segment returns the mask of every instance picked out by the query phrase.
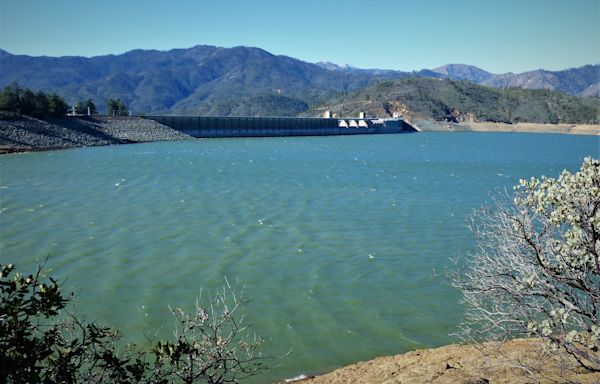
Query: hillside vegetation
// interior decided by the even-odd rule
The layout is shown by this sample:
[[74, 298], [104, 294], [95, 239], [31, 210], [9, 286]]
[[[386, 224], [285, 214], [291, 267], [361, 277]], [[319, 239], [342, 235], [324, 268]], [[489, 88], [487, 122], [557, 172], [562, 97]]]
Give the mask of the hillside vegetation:
[[71, 104], [90, 98], [96, 101], [99, 112], [105, 113], [108, 98], [121, 99], [133, 114], [250, 115], [294, 115], [308, 108], [309, 104], [325, 100], [339, 92], [359, 89], [381, 78], [366, 74], [358, 75], [328, 71], [316, 65], [284, 56], [277, 56], [258, 48], [243, 47], [225, 48], [210, 46], [197, 46], [189, 49], [175, 49], [167, 51], [135, 50], [123, 54], [92, 57], [34, 57], [22, 55], [13, 55], [0, 50], [0, 86], [7, 86], [17, 81], [21, 86], [38, 90], [55, 92], [63, 96]]
[[485, 87], [466, 81], [457, 81], [428, 78], [407, 78], [398, 80], [381, 82], [349, 94], [341, 94], [311, 110], [305, 115], [319, 115], [325, 110], [330, 110], [339, 116], [358, 116], [359, 111], [365, 111], [368, 115], [378, 117], [390, 117], [397, 113], [406, 118], [428, 118], [440, 121], [486, 121], [512, 123], [523, 122], [546, 123], [575, 123], [598, 124], [600, 120], [600, 99], [596, 97], [580, 98], [563, 93], [540, 89], [505, 88], [501, 89]]
[[201, 45], [186, 49], [174, 49], [166, 51], [148, 50], [134, 50], [122, 54], [91, 57], [35, 57], [24, 55], [14, 55], [0, 49], [0, 88], [16, 82], [23, 87], [60, 94], [70, 106], [75, 106], [79, 101], [93, 99], [99, 113], [106, 113], [109, 99], [120, 100], [134, 114], [206, 115], [211, 116], [264, 116], [273, 115], [292, 116], [308, 110], [317, 103], [321, 103], [342, 92], [352, 92], [381, 81], [402, 79], [411, 77], [465, 80], [485, 85], [502, 87], [545, 88], [578, 95], [597, 96], [600, 89], [600, 65], [591, 65], [555, 72], [539, 70], [517, 74], [496, 75], [470, 65], [456, 64], [410, 72], [374, 69], [364, 69], [327, 63], [313, 64], [282, 55], [274, 55], [262, 49], [244, 46], [229, 48]]

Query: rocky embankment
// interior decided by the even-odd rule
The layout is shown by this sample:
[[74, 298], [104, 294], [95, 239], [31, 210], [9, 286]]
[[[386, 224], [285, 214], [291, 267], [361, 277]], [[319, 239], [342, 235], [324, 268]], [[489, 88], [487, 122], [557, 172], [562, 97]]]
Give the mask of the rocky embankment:
[[532, 383], [600, 383], [600, 372], [592, 373], [580, 367], [573, 358], [565, 353], [551, 352], [544, 349], [541, 340], [531, 339], [517, 339], [501, 343], [486, 343], [479, 345], [450, 345], [434, 349], [412, 351], [401, 355], [384, 357], [343, 367], [324, 375], [292, 381], [296, 383], [311, 384], [367, 383], [372, 384], [431, 383], [435, 384], [450, 383], [462, 384], [511, 383], [519, 384]]
[[193, 138], [190, 136], [154, 121], [137, 117], [107, 117], [93, 116], [91, 117], [68, 117], [46, 121], [27, 117], [17, 120], [0, 120], [0, 153], [47, 150], [92, 146], [99, 146], [169, 140], [188, 140]]

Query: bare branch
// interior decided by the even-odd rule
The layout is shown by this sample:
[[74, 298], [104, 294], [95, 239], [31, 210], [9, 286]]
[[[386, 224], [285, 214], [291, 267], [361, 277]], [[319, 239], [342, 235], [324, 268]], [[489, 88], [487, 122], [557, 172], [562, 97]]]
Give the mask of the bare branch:
[[537, 336], [549, 340], [553, 348], [562, 348], [578, 360], [585, 369], [600, 371], [600, 322], [598, 315], [600, 308], [600, 267], [598, 257], [600, 246], [600, 236], [597, 231], [600, 225], [600, 161], [587, 158], [578, 173], [563, 172], [558, 179], [549, 178], [522, 180], [515, 190], [513, 204], [509, 205], [496, 198], [494, 206], [481, 209], [470, 221], [470, 227], [478, 241], [478, 249], [470, 257], [465, 270], [455, 276], [454, 285], [463, 291], [463, 301], [468, 308], [459, 333], [464, 339], [487, 338], [499, 340], [517, 335]]

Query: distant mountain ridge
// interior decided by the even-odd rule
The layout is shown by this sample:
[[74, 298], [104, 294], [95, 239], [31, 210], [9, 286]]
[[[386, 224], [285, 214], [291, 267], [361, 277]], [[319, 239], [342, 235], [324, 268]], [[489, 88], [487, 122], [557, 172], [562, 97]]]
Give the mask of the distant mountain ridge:
[[538, 70], [515, 74], [510, 73], [506, 74], [496, 75], [477, 83], [484, 85], [503, 88], [512, 87], [516, 87], [532, 89], [546, 89], [555, 90], [579, 96], [600, 96], [600, 92], [593, 93], [593, 89], [597, 90], [600, 85], [600, 65], [587, 65], [577, 68], [573, 68], [560, 71], [554, 71]]
[[475, 66], [462, 64], [448, 64], [443, 66], [432, 69], [432, 71], [440, 74], [447, 78], [454, 80], [466, 80], [471, 81], [476, 83], [480, 83], [494, 77], [492, 73], [486, 71]]
[[452, 80], [467, 80], [477, 84], [500, 88], [518, 87], [528, 89], [548, 89], [585, 97], [590, 96], [600, 96], [600, 64], [590, 65], [558, 71], [549, 71], [541, 69], [517, 74], [512, 73], [494, 74], [472, 65], [462, 64], [447, 64], [430, 70], [424, 69], [420, 71], [407, 72], [378, 69], [363, 69], [347, 65], [339, 65], [329, 62], [319, 62], [315, 64], [332, 71], [351, 73], [367, 73], [384, 75], [390, 79], [396, 79], [408, 77], [431, 77], [444, 78]]
[[547, 88], [578, 95], [595, 96], [600, 92], [600, 65], [588, 65], [584, 67], [555, 72], [539, 70], [516, 75], [512, 74], [495, 75], [473, 66], [452, 64], [433, 69], [408, 72], [380, 69], [364, 69], [324, 62], [315, 64], [284, 56], [277, 56], [259, 48], [243, 47], [223, 48], [205, 45], [165, 51], [151, 50], [134, 50], [118, 55], [95, 56], [90, 58], [73, 56], [56, 57], [15, 55], [0, 49], [0, 88], [17, 81], [23, 87], [61, 94], [71, 104], [90, 98], [94, 99], [101, 112], [105, 110], [105, 102], [110, 98], [121, 98], [134, 114], [181, 114], [239, 116], [271, 115], [294, 116], [332, 98], [351, 93], [378, 82], [415, 77], [468, 80], [484, 85], [503, 87]]

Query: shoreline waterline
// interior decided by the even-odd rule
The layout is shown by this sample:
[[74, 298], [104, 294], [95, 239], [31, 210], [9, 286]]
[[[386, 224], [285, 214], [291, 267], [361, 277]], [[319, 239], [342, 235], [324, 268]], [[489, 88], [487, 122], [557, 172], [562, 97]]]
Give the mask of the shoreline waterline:
[[[196, 140], [196, 139], [176, 130], [158, 123], [152, 120], [139, 117], [117, 117], [94, 116], [90, 117], [72, 117], [47, 121], [25, 117], [20, 120], [0, 120], [0, 155], [91, 147], [177, 140]], [[488, 132], [541, 133], [579, 135], [600, 136], [600, 125], [582, 124], [550, 124], [522, 123], [512, 124], [489, 122], [474, 122], [454, 123], [440, 122], [428, 120], [420, 120], [414, 125], [424, 132]]]

